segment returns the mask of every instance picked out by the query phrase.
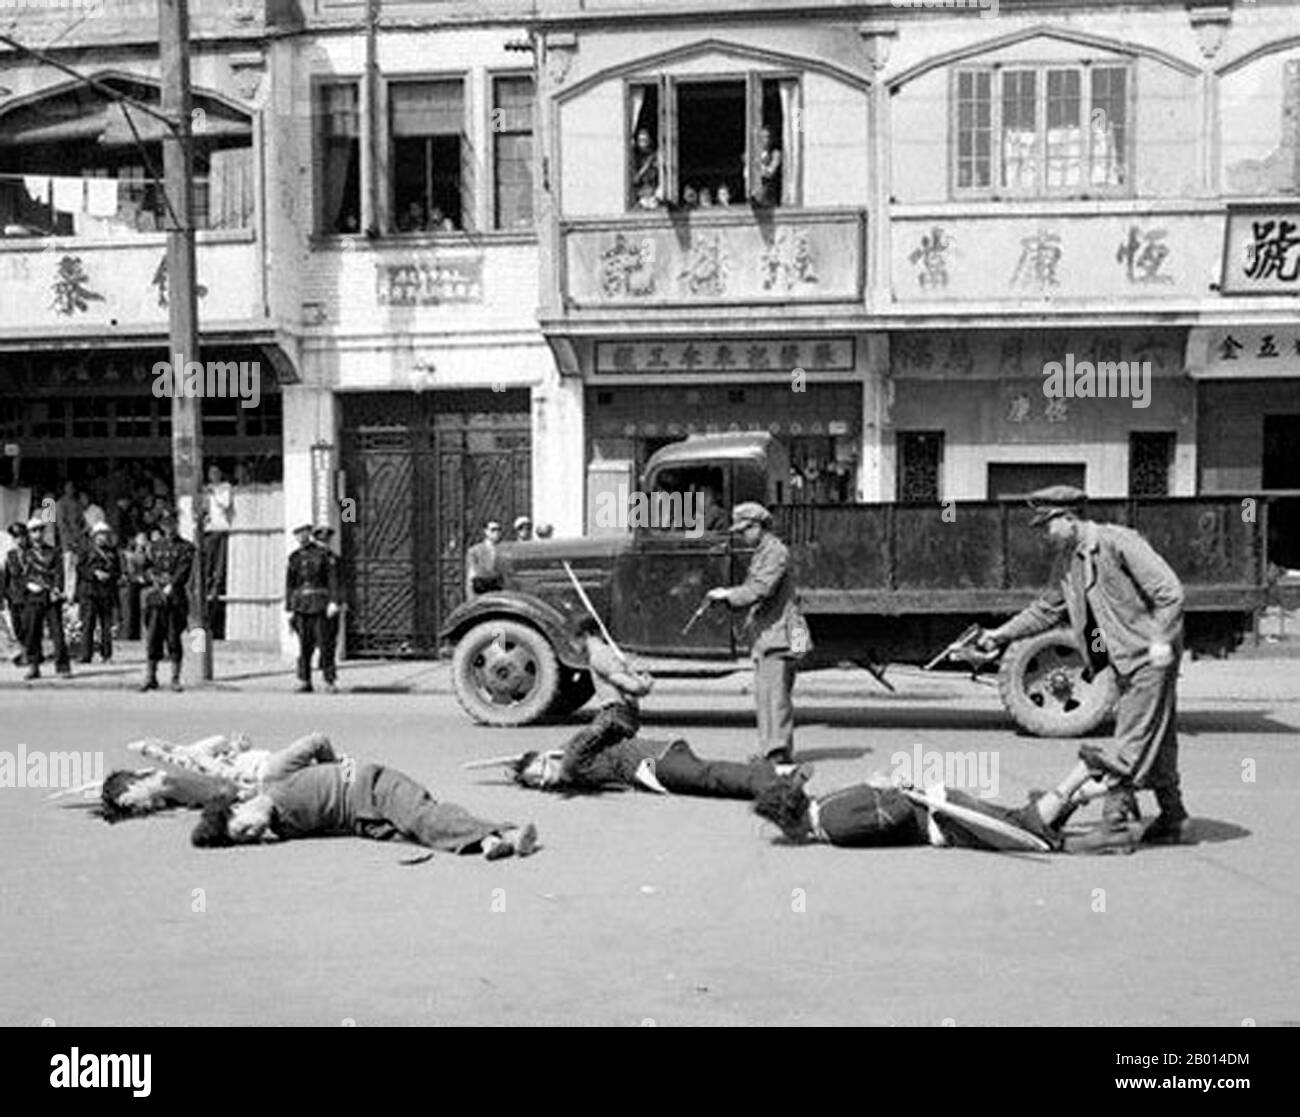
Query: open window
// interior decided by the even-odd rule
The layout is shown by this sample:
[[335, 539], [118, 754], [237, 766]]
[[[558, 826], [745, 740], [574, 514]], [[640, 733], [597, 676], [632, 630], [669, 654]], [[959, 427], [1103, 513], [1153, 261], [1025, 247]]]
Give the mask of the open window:
[[686, 208], [715, 208], [750, 203], [766, 207], [799, 205], [801, 182], [799, 162], [799, 78], [744, 74], [731, 76], [632, 82], [628, 88], [628, 208], [652, 209], [664, 205]]
[[726, 532], [730, 525], [724, 469], [716, 465], [692, 465], [660, 470], [653, 479], [653, 487], [647, 498], [650, 522], [639, 525], [662, 530], [693, 534]]
[[472, 227], [473, 195], [473, 154], [465, 129], [464, 81], [457, 79], [391, 82], [388, 88], [390, 116], [390, 161], [391, 197], [390, 230], [394, 232], [449, 232]]
[[357, 81], [322, 83], [315, 88], [317, 139], [318, 196], [317, 231], [326, 234], [346, 234], [360, 232], [361, 164], [359, 89]]
[[[43, 236], [114, 237], [165, 230], [171, 224], [162, 183], [164, 138], [170, 133], [161, 121], [138, 106], [161, 112], [159, 88], [146, 82], [110, 75], [99, 80], [108, 92], [79, 85], [18, 106], [0, 115], [0, 229], [6, 237]], [[251, 118], [211, 98], [195, 95], [193, 123], [195, 161], [194, 222], [198, 229], [251, 229], [255, 194]]]

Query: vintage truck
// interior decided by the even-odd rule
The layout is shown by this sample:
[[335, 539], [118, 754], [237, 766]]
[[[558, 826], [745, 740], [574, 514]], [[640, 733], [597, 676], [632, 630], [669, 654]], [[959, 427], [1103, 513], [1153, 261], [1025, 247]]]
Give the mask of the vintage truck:
[[[614, 536], [507, 544], [498, 549], [504, 588], [467, 602], [452, 612], [440, 636], [454, 645], [454, 685], [460, 703], [477, 722], [512, 727], [575, 711], [593, 694], [582, 654], [565, 631], [583, 606], [564, 565], [571, 569], [620, 646], [657, 675], [719, 674], [745, 668], [744, 616], [717, 605], [687, 626], [709, 587], [742, 582], [751, 552], [725, 530], [705, 530], [701, 516], [693, 516], [695, 495], [707, 487], [725, 509], [745, 500], [759, 500], [773, 510], [775, 530], [791, 549], [796, 582], [816, 647], [800, 669], [859, 664], [884, 683], [889, 664], [923, 665], [971, 624], [994, 625], [1030, 602], [1052, 576], [1053, 556], [1043, 530], [1030, 527], [1031, 512], [1024, 501], [823, 505], [788, 503], [789, 461], [777, 440], [762, 434], [695, 435], [658, 450], [646, 464], [638, 494], [621, 494], [652, 515], [631, 516], [632, 528]], [[1186, 587], [1186, 644], [1193, 654], [1227, 655], [1239, 644], [1267, 599], [1267, 502], [1249, 495], [1089, 501], [1089, 516], [1135, 526], [1174, 567]], [[998, 663], [999, 694], [1013, 720], [1032, 735], [1083, 736], [1108, 718], [1118, 692], [1111, 669], [1091, 673], [1063, 628], [1010, 645]]]

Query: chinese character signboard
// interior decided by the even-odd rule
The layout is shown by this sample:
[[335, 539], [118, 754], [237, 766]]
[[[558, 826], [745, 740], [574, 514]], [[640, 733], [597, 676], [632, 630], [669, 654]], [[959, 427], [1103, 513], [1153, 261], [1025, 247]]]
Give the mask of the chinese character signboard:
[[448, 303], [473, 303], [483, 301], [482, 257], [465, 259], [435, 259], [377, 265], [377, 297], [379, 304], [393, 306], [427, 306]]
[[1221, 293], [1230, 295], [1251, 294], [1300, 294], [1300, 206], [1283, 206], [1230, 206], [1226, 228]]
[[746, 212], [700, 216], [698, 211], [677, 220], [659, 217], [617, 222], [599, 221], [566, 222], [563, 227], [566, 295], [570, 306], [581, 309], [613, 305], [653, 307], [705, 303], [737, 304], [775, 302], [854, 303], [864, 298], [864, 216], [857, 212], [810, 215], [786, 215], [777, 210], [757, 220]]
[[892, 224], [892, 287], [896, 303], [981, 301], [1063, 301], [1105, 298], [1122, 301], [1205, 296], [1207, 279], [1217, 267], [1221, 216], [1207, 213], [1104, 217], [1094, 214], [1056, 214], [1035, 219], [997, 215], [958, 218], [936, 226], [932, 218], [896, 218]]
[[1189, 345], [1189, 375], [1195, 379], [1258, 379], [1275, 377], [1300, 378], [1300, 323], [1285, 325], [1273, 325], [1242, 327], [1210, 327], [1193, 329]]
[[788, 377], [800, 368], [806, 373], [853, 372], [855, 365], [854, 339], [834, 337], [830, 338], [784, 338], [773, 340], [708, 340], [599, 343], [596, 348], [595, 373], [602, 375], [614, 375], [703, 373], [780, 374]]

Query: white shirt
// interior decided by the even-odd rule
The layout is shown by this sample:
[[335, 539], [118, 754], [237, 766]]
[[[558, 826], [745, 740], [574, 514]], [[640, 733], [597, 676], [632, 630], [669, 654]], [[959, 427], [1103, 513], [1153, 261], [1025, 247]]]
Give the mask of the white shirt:
[[233, 515], [233, 486], [227, 482], [207, 486], [207, 514], [206, 531], [211, 532], [230, 532]]

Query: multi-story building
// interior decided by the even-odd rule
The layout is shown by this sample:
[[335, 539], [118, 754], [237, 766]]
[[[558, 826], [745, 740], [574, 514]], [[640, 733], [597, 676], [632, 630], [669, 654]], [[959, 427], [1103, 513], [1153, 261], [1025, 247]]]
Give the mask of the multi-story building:
[[[543, 326], [564, 375], [582, 382], [583, 457], [596, 487], [635, 469], [658, 444], [690, 430], [772, 429], [790, 446], [795, 499], [979, 500], [1069, 481], [1100, 497], [1300, 487], [1300, 322], [1296, 314], [1300, 8], [1282, 1], [1239, 4], [1006, 1], [991, 5], [870, 4], [545, 3], [538, 29], [542, 114]], [[1294, 525], [1281, 544], [1300, 565]], [[770, 173], [772, 148], [780, 151], [779, 183]]]

